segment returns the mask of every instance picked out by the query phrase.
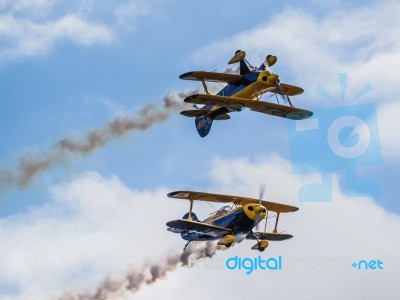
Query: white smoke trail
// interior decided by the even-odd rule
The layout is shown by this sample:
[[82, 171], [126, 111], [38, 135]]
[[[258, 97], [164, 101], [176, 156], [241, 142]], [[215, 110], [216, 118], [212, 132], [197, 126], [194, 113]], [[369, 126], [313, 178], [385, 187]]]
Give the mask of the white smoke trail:
[[77, 139], [65, 138], [56, 143], [47, 155], [41, 156], [26, 154], [19, 158], [17, 165], [11, 169], [7, 169], [0, 167], [0, 193], [13, 188], [24, 188], [39, 174], [57, 165], [63, 164], [69, 161], [75, 156], [86, 156], [110, 142], [123, 136], [132, 131], [143, 131], [160, 122], [166, 121], [170, 117], [173, 112], [178, 111], [184, 107], [183, 99], [188, 96], [200, 92], [196, 90], [177, 93], [178, 101], [171, 92], [164, 96], [162, 103], [151, 103], [142, 108], [139, 112], [137, 116], [125, 116], [116, 118], [104, 126], [89, 131], [83, 139]]
[[140, 290], [141, 287], [152, 284], [161, 279], [165, 279], [168, 273], [174, 271], [179, 265], [189, 267], [189, 257], [193, 255], [196, 260], [213, 257], [218, 250], [225, 249], [225, 246], [217, 246], [215, 242], [207, 241], [209, 242], [199, 242], [190, 244], [181, 254], [177, 253], [170, 255], [158, 262], [145, 264], [139, 269], [130, 271], [120, 280], [104, 279], [93, 293], [67, 293], [58, 298], [58, 300], [111, 300], [120, 299], [121, 296], [127, 293], [135, 293]]

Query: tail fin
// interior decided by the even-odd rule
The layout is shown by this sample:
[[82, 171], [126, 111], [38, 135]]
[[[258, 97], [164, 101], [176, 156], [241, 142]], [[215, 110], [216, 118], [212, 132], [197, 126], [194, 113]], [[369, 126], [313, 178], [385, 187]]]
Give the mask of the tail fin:
[[[192, 212], [191, 215], [191, 217], [193, 221], [200, 221], [196, 215], [196, 214]], [[185, 214], [182, 218], [182, 219], [187, 220], [189, 217], [189, 212]]]
[[245, 61], [244, 60], [244, 59], [240, 61], [240, 75], [245, 75], [250, 72], [250, 70]]
[[213, 122], [212, 118], [211, 120], [208, 116], [201, 116], [195, 118], [195, 122], [196, 128], [200, 136], [203, 137], [207, 136], [210, 131]]

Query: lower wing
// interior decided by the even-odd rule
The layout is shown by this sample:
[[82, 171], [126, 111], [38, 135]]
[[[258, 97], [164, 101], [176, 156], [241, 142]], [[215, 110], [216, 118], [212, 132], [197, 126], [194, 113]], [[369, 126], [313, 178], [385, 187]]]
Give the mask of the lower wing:
[[289, 239], [291, 239], [293, 236], [289, 234], [272, 233], [262, 232], [251, 232], [247, 234], [246, 239], [257, 240], [262, 240], [277, 241], [281, 241]]
[[231, 229], [208, 224], [195, 221], [193, 221], [185, 219], [180, 219], [172, 221], [171, 221], [165, 224], [169, 227], [168, 230], [178, 233], [179, 232], [188, 231], [215, 236], [217, 236], [223, 234], [227, 234], [231, 232]]
[[249, 108], [254, 111], [295, 120], [305, 119], [311, 116], [312, 112], [305, 110], [301, 109], [268, 102], [236, 97], [229, 97], [216, 95], [202, 94], [197, 94], [187, 97], [184, 101], [188, 103], [210, 105], [226, 107], [233, 110], [237, 110], [243, 108]]

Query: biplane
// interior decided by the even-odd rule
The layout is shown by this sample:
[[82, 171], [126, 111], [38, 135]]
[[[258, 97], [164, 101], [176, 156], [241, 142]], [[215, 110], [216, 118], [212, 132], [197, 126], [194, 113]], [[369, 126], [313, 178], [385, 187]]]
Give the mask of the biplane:
[[[195, 117], [195, 124], [198, 132], [201, 137], [207, 136], [214, 120], [226, 120], [230, 119], [229, 113], [242, 110], [248, 108], [253, 111], [296, 120], [306, 119], [312, 115], [311, 111], [301, 109], [293, 106], [289, 96], [294, 96], [302, 93], [303, 89], [299, 87], [280, 82], [279, 76], [271, 71], [270, 67], [276, 63], [277, 57], [273, 55], [268, 55], [263, 63], [258, 68], [251, 65], [245, 58], [245, 51], [237, 50], [234, 56], [227, 64], [240, 63], [239, 74], [198, 71], [188, 72], [179, 76], [180, 79], [189, 80], [201, 81], [204, 88], [204, 94], [198, 94], [192, 95], [184, 99], [184, 102], [194, 104], [195, 109], [182, 111], [181, 114], [188, 117]], [[213, 82], [226, 83], [227, 85], [215, 95], [211, 95], [205, 82]], [[268, 92], [274, 94], [277, 102], [261, 101], [262, 95]], [[287, 106], [280, 103], [277, 94], [282, 100]], [[197, 105], [203, 105], [201, 108]]]
[[[281, 213], [295, 212], [299, 209], [293, 206], [261, 200], [262, 196], [260, 193], [260, 199], [236, 196], [188, 191], [176, 191], [168, 194], [170, 198], [184, 199], [188, 200], [190, 204], [189, 211], [180, 219], [167, 222], [168, 230], [174, 233], [179, 233], [183, 239], [187, 241], [184, 250], [192, 241], [198, 241], [219, 240], [217, 244], [222, 245], [228, 248], [236, 242], [239, 243], [245, 239], [252, 240], [256, 240], [256, 244], [251, 249], [263, 252], [268, 246], [270, 241], [280, 241], [290, 239], [294, 236], [284, 233], [279, 233], [277, 228], [279, 219]], [[201, 222], [193, 211], [193, 205], [194, 201], [202, 201], [224, 203], [231, 203], [231, 206], [226, 205], [217, 210]], [[267, 220], [275, 215], [275, 222], [273, 232], [267, 232]], [[254, 232], [253, 229], [258, 227], [259, 223], [265, 219], [264, 231], [260, 232]]]

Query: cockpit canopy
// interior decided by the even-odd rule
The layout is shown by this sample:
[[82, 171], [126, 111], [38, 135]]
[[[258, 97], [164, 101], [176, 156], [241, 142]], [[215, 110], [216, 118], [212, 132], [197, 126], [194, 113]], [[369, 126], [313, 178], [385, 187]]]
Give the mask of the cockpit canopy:
[[214, 216], [216, 216], [224, 213], [230, 210], [232, 208], [229, 206], [224, 206], [220, 208], [214, 213], [213, 217]]

